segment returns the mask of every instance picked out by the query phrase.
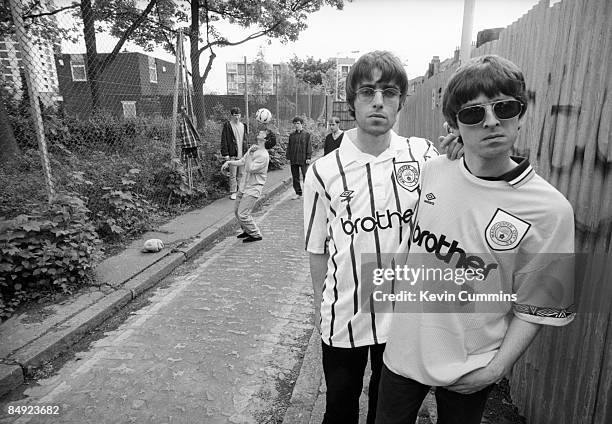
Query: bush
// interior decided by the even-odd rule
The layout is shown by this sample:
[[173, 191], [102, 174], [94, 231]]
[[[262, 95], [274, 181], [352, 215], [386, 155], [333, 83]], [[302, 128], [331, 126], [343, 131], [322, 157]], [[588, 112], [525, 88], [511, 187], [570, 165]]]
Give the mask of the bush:
[[0, 221], [0, 299], [0, 318], [10, 316], [18, 305], [26, 300], [36, 298], [46, 291], [58, 291], [69, 292], [76, 286], [89, 280], [92, 267], [99, 254], [96, 245], [100, 241], [93, 225], [88, 218], [88, 210], [80, 198], [59, 195], [52, 204], [28, 214], [21, 215], [12, 220]]

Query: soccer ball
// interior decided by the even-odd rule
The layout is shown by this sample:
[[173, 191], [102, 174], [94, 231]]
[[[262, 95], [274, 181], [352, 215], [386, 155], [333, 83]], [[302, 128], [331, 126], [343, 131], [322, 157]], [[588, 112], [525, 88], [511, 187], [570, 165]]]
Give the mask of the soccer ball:
[[268, 109], [264, 108], [260, 108], [255, 114], [255, 119], [261, 123], [268, 123], [270, 122], [272, 118], [272, 114]]

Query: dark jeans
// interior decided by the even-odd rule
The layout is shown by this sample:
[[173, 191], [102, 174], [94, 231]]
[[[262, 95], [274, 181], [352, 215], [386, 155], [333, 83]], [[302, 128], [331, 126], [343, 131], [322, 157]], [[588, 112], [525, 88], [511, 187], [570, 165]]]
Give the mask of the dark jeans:
[[326, 410], [322, 424], [357, 424], [359, 420], [359, 399], [363, 385], [363, 379], [369, 352], [372, 372], [369, 384], [369, 399], [367, 419], [367, 424], [373, 424], [376, 416], [376, 408], [378, 396], [378, 386], [382, 365], [382, 359], [385, 345], [381, 344], [354, 348], [344, 348], [332, 347], [322, 342], [322, 353], [323, 367], [327, 389], [326, 396]]
[[[376, 418], [376, 424], [395, 424], [414, 423], [423, 400], [429, 391], [430, 387], [408, 378], [395, 374], [383, 365], [382, 373], [379, 388], [378, 414]], [[480, 391], [466, 395], [451, 391], [437, 386], [435, 393], [438, 417], [437, 424], [480, 424], [488, 395], [493, 386], [492, 385]]]
[[300, 182], [300, 169], [302, 174], [302, 179], [305, 179], [306, 169], [307, 171], [308, 165], [306, 164], [297, 164], [291, 163], [291, 171], [293, 182], [293, 187], [297, 195], [302, 195], [302, 188]]

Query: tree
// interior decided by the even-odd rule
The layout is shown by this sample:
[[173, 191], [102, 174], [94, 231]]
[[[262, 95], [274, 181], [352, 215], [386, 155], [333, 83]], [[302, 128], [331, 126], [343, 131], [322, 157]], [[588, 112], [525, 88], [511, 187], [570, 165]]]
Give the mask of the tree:
[[308, 57], [306, 60], [302, 60], [295, 56], [290, 60], [289, 65], [294, 72], [297, 78], [310, 86], [319, 86], [323, 84], [326, 73], [331, 69], [335, 67], [335, 62], [331, 59], [325, 62], [320, 59], [316, 60], [312, 57]]
[[308, 87], [308, 115], [311, 116], [311, 103], [313, 88], [315, 88], [319, 91], [323, 91], [324, 94], [328, 94], [325, 89], [324, 82], [326, 79], [326, 73], [335, 66], [335, 62], [332, 59], [325, 62], [309, 57], [305, 60], [302, 60], [295, 56], [290, 60], [289, 65], [294, 72], [298, 81], [305, 83]]
[[[81, 0], [74, 4], [76, 16], [81, 18], [83, 25], [83, 33], [86, 49], [86, 69], [92, 100], [92, 107], [95, 112], [100, 109], [100, 101], [99, 84], [102, 73], [117, 57], [121, 49], [128, 40], [132, 41], [147, 51], [151, 51], [155, 46], [169, 41], [163, 29], [172, 26], [172, 17], [177, 10], [173, 0], [148, 0], [145, 9], [139, 10], [136, 6], [136, 0], [101, 0], [92, 5], [92, 0]], [[110, 30], [110, 34], [118, 39], [111, 53], [101, 58], [97, 50], [96, 33], [104, 29]]]
[[266, 104], [268, 97], [265, 92], [265, 83], [266, 79], [270, 74], [269, 70], [273, 67], [265, 61], [263, 50], [260, 48], [258, 52], [257, 57], [252, 66], [253, 73], [252, 77], [253, 77], [250, 91], [253, 95], [255, 102], [259, 104]]
[[[300, 32], [307, 27], [306, 22], [308, 14], [318, 11], [323, 5], [327, 4], [341, 10], [344, 4], [344, 0], [275, 0], [251, 1], [197, 0], [190, 0], [190, 30], [189, 30], [191, 70], [195, 94], [194, 99], [194, 107], [198, 116], [199, 125], [203, 124], [206, 117], [202, 94], [202, 89], [211, 69], [216, 55], [213, 49], [238, 45], [265, 36], [278, 39], [282, 42], [296, 41]], [[258, 28], [239, 40], [230, 40], [221, 34], [215, 23], [219, 21], [226, 21], [244, 28]], [[209, 52], [208, 59], [204, 72], [201, 72], [200, 61], [207, 50]], [[204, 40], [201, 36], [200, 27], [204, 26]]]

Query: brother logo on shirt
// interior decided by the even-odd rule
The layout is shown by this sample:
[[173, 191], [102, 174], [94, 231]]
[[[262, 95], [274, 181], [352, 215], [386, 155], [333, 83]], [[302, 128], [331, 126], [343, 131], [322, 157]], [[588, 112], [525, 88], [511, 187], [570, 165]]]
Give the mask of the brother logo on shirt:
[[[498, 268], [498, 263], [485, 264], [484, 260], [478, 256], [474, 255], [469, 256], [463, 249], [459, 247], [459, 242], [455, 240], [451, 242], [447, 241], [445, 235], [437, 236], [427, 230], [421, 230], [418, 221], [413, 231], [411, 241], [416, 244], [425, 248], [428, 253], [435, 253], [437, 258], [449, 264], [454, 256], [457, 255], [455, 268], [465, 268], [469, 267], [475, 269], [482, 269], [485, 280], [490, 271]], [[442, 252], [443, 248], [447, 248], [446, 252]]]
[[407, 209], [402, 213], [395, 211], [386, 210], [386, 213], [377, 212], [375, 217], [370, 216], [366, 217], [359, 217], [353, 220], [341, 218], [341, 222], [342, 228], [345, 234], [350, 235], [357, 234], [360, 230], [366, 232], [370, 232], [376, 229], [384, 229], [393, 228], [393, 222], [408, 224], [412, 221], [413, 213], [413, 209]]

